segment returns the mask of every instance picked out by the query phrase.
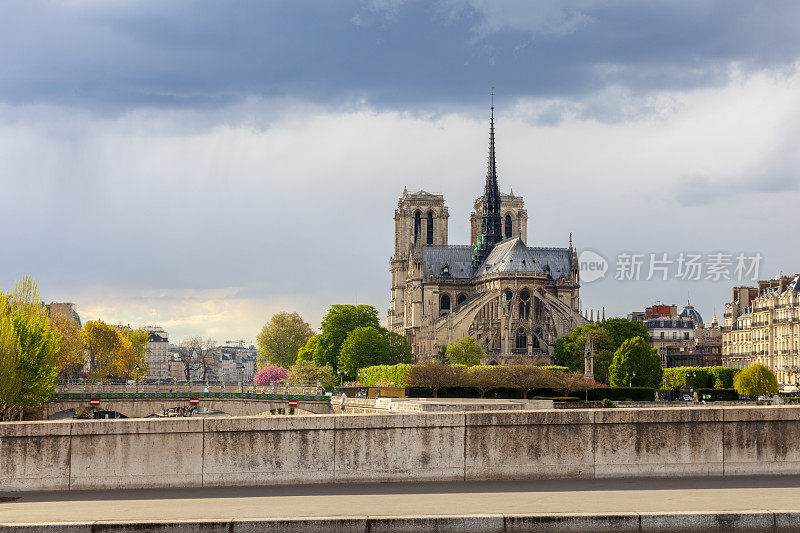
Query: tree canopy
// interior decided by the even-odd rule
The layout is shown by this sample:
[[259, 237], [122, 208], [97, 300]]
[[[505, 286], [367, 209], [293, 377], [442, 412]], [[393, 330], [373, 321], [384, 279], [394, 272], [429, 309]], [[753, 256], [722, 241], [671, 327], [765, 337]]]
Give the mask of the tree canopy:
[[83, 328], [82, 334], [90, 365], [90, 374], [94, 379], [117, 378], [137, 378], [147, 373], [148, 367], [146, 359], [146, 346], [149, 338], [147, 333], [140, 329], [136, 330], [111, 326], [99, 319], [92, 321], [88, 321]]
[[657, 388], [661, 385], [663, 370], [660, 363], [660, 358], [656, 350], [649, 345], [648, 341], [641, 337], [625, 340], [615, 353], [609, 369], [610, 386], [615, 387], [644, 387]]
[[338, 368], [347, 376], [354, 379], [357, 375], [360, 368], [377, 365], [392, 364], [391, 357], [391, 349], [386, 335], [381, 331], [373, 327], [358, 327], [350, 332], [341, 347], [338, 363]]
[[0, 291], [0, 420], [9, 420], [21, 415], [23, 408], [40, 405], [49, 399], [54, 389], [57, 372], [57, 354], [60, 340], [57, 332], [53, 329], [43, 308], [35, 281], [27, 276], [17, 282], [9, 295]]
[[483, 351], [474, 337], [465, 337], [452, 342], [447, 346], [446, 355], [449, 361], [454, 364], [460, 364], [468, 366], [478, 365], [481, 359], [484, 355]]
[[777, 394], [779, 389], [775, 374], [766, 366], [757, 363], [741, 371], [734, 379], [734, 387], [739, 394], [750, 396], [757, 396], [769, 394]]
[[264, 386], [284, 381], [288, 375], [287, 369], [274, 365], [266, 365], [254, 374], [253, 381], [260, 386]]
[[644, 324], [621, 318], [611, 318], [599, 323], [595, 323], [575, 328], [567, 335], [555, 341], [553, 357], [555, 364], [565, 366], [574, 371], [582, 372], [584, 368], [584, 356], [587, 336], [591, 336], [594, 349], [594, 380], [601, 383], [609, 383], [609, 368], [615, 352], [625, 340], [636, 337], [640, 337], [649, 341], [649, 334]]
[[289, 368], [297, 359], [299, 349], [315, 334], [308, 323], [297, 313], [280, 312], [272, 316], [269, 322], [265, 324], [257, 337], [258, 358], [257, 363], [259, 367], [271, 364]]
[[[351, 331], [359, 327], [372, 327], [380, 330], [377, 308], [369, 305], [350, 305], [336, 304], [331, 307], [321, 323], [321, 331], [319, 337], [310, 345], [304, 345], [301, 350], [303, 359], [308, 358], [309, 353], [306, 348], [313, 349], [312, 360], [319, 366], [330, 366], [335, 372], [338, 368], [338, 361], [342, 345]], [[311, 337], [310, 341], [315, 337]]]
[[287, 381], [291, 383], [305, 383], [314, 384], [319, 382], [324, 389], [330, 389], [339, 384], [339, 380], [333, 370], [330, 366], [318, 366], [313, 361], [305, 360], [298, 360], [288, 371]]
[[71, 377], [77, 377], [79, 373], [83, 368], [85, 361], [85, 356], [81, 329], [77, 322], [71, 318], [61, 313], [50, 313], [49, 319], [52, 328], [60, 338], [59, 348], [56, 355], [58, 376], [62, 378]]

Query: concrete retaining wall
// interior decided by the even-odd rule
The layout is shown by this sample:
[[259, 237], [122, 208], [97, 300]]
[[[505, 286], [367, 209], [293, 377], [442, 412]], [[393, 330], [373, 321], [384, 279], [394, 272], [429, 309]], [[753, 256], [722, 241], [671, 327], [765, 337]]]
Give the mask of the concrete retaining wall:
[[713, 513], [689, 512], [685, 513], [656, 513], [509, 515], [503, 514], [456, 516], [409, 516], [343, 517], [257, 520], [183, 521], [160, 522], [154, 521], [132, 523], [104, 522], [29, 524], [0, 524], [0, 533], [92, 533], [100, 531], [104, 533], [158, 532], [171, 533], [315, 533], [324, 532], [347, 533], [372, 533], [449, 532], [468, 533], [539, 532], [546, 533], [579, 532], [584, 533], [635, 532], [726, 532], [737, 531], [751, 533], [796, 532], [800, 526], [800, 512], [747, 512]]
[[377, 415], [334, 415], [197, 419], [158, 419], [87, 421], [19, 422], [0, 424], [0, 491], [247, 485], [361, 481], [465, 480], [574, 477], [689, 476], [755, 474], [800, 474], [800, 450], [795, 437], [800, 431], [800, 406], [754, 407], [523, 411]]

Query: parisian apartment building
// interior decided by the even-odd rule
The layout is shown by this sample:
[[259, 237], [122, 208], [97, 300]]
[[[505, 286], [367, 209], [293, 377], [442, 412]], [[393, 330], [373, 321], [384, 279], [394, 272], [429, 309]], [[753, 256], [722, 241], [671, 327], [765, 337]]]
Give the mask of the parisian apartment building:
[[763, 364], [773, 371], [782, 387], [798, 385], [800, 368], [800, 274], [759, 281], [757, 287], [743, 286], [733, 288], [732, 300], [725, 304], [723, 332], [723, 365], [744, 368], [756, 363]]

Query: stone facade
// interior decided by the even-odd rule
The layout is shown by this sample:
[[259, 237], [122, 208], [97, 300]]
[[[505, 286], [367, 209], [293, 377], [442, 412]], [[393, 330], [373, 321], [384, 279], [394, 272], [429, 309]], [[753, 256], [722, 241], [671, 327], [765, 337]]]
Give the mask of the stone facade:
[[470, 218], [471, 245], [449, 245], [448, 240], [448, 209], [441, 193], [403, 191], [395, 212], [394, 254], [390, 261], [391, 279], [388, 328], [408, 338], [418, 360], [430, 358], [452, 341], [467, 336], [475, 337], [484, 350], [488, 364], [499, 363], [522, 357], [550, 357], [555, 340], [588, 321], [580, 314], [578, 259], [570, 238], [569, 246], [564, 248], [527, 247], [527, 215], [522, 196], [498, 193], [495, 159], [493, 117], [490, 138], [489, 165], [484, 193], [476, 201]]
[[797, 386], [800, 382], [800, 274], [759, 281], [757, 287], [734, 287], [732, 301], [725, 305], [722, 353], [724, 366], [744, 368], [756, 363], [764, 364], [774, 372], [780, 386]]

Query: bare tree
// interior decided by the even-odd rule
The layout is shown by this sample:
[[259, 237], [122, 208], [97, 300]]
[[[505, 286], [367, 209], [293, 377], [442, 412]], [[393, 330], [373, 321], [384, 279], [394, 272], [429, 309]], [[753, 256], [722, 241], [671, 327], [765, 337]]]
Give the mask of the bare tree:
[[536, 389], [548, 387], [552, 384], [552, 380], [549, 375], [552, 371], [545, 370], [537, 366], [526, 364], [516, 364], [508, 366], [508, 379], [510, 385], [521, 390], [524, 398], [526, 399], [531, 391]]
[[178, 346], [178, 353], [184, 368], [184, 373], [188, 382], [197, 377], [202, 381], [205, 381], [216, 373], [219, 363], [215, 351], [216, 343], [212, 338], [204, 339], [198, 336], [188, 338]]
[[412, 366], [409, 372], [409, 383], [413, 386], [430, 388], [434, 397], [438, 397], [439, 390], [443, 388], [464, 385], [467, 381], [467, 375], [466, 368], [461, 366], [454, 366], [438, 363], [428, 363]]

